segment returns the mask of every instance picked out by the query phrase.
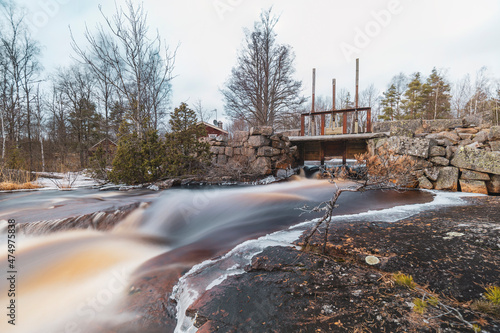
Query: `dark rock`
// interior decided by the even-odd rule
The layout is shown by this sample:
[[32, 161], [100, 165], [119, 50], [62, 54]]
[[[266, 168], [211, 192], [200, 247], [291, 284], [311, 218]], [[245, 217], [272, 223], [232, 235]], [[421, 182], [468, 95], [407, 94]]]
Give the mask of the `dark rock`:
[[487, 182], [487, 188], [489, 193], [492, 194], [500, 194], [500, 175], [492, 175], [491, 178], [491, 180]]

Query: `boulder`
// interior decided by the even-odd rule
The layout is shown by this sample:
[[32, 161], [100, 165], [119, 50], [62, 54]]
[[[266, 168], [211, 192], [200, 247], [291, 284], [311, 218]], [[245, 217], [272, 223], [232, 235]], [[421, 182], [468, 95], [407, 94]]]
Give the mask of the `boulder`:
[[283, 136], [283, 134], [279, 133], [273, 135], [269, 138], [273, 141], [280, 141]]
[[249, 137], [249, 132], [247, 131], [235, 131], [233, 135], [233, 140], [235, 141], [244, 142], [242, 141], [247, 141]]
[[459, 169], [454, 167], [445, 167], [440, 169], [439, 175], [435, 185], [435, 190], [441, 190], [458, 191], [458, 181]]
[[472, 149], [465, 147], [461, 147], [455, 154], [454, 158], [452, 159], [451, 164], [459, 168], [472, 170], [487, 173], [500, 175], [500, 154], [495, 152], [488, 152], [484, 150]]
[[436, 167], [431, 167], [433, 168], [427, 168], [424, 170], [424, 174], [425, 174], [427, 178], [435, 182], [436, 181], [437, 181], [439, 175], [439, 171], [440, 169]]
[[462, 134], [468, 134], [472, 135], [477, 133], [480, 131], [476, 128], [457, 128], [456, 131], [459, 135]]
[[479, 180], [488, 181], [490, 180], [490, 176], [486, 173], [483, 173], [475, 171], [465, 169], [461, 169], [461, 179], [464, 180]]
[[459, 137], [463, 140], [468, 140], [472, 139], [473, 135], [474, 134], [468, 133], [458, 133]]
[[488, 190], [485, 182], [484, 181], [476, 180], [460, 180], [460, 184], [462, 192], [472, 193], [483, 194], [488, 194]]
[[432, 146], [430, 150], [430, 157], [441, 157], [446, 156], [446, 149], [445, 147], [437, 146]]
[[500, 141], [490, 141], [489, 143], [492, 151], [500, 151]]
[[272, 168], [271, 159], [267, 157], [259, 157], [254, 161], [252, 162], [250, 167], [253, 172], [257, 174], [264, 175], [268, 175], [272, 173]]
[[500, 140], [500, 126], [494, 126], [490, 128], [490, 133], [489, 131], [488, 139], [491, 141]]
[[258, 135], [262, 135], [269, 136], [273, 135], [273, 128], [270, 126], [260, 126], [258, 127], [252, 127], [250, 130], [250, 134], [251, 136]]
[[249, 157], [251, 156], [255, 156], [256, 154], [256, 152], [254, 148], [242, 148], [242, 152], [241, 150], [242, 155]]
[[433, 189], [434, 186], [431, 181], [424, 176], [422, 176], [418, 178], [419, 183], [419, 187], [423, 189]]
[[234, 148], [233, 151], [233, 155], [241, 155], [242, 153], [242, 148]]
[[429, 160], [435, 165], [442, 166], [448, 166], [450, 163], [450, 161], [444, 157], [433, 157]]
[[454, 144], [458, 143], [460, 141], [460, 137], [454, 132], [445, 131], [443, 132], [438, 133], [434, 134], [431, 134], [427, 135], [427, 138], [430, 139], [441, 140], [446, 139], [450, 141]]
[[270, 144], [270, 140], [264, 136], [262, 135], [253, 135], [249, 137], [248, 144], [251, 147], [259, 147], [266, 146]]
[[435, 145], [435, 141], [425, 138], [415, 138], [403, 137], [399, 136], [397, 137], [390, 137], [387, 141], [388, 144], [387, 149], [392, 152], [401, 155], [408, 155], [425, 159], [429, 157], [429, 153], [430, 147]]
[[488, 132], [483, 130], [475, 135], [472, 140], [474, 141], [472, 142], [482, 143], [486, 142], [488, 139]]
[[452, 159], [457, 148], [457, 147], [452, 146], [448, 146], [447, 148], [446, 146], [446, 155], [445, 157], [449, 160], [451, 160]]
[[492, 175], [490, 181], [486, 182], [487, 188], [489, 193], [492, 194], [500, 194], [500, 175]]
[[462, 125], [462, 120], [460, 119], [439, 119], [435, 120], [424, 120], [423, 122], [423, 126], [425, 130], [429, 133], [436, 132], [440, 132], [445, 131], [449, 129], [453, 129], [457, 127], [461, 127]]

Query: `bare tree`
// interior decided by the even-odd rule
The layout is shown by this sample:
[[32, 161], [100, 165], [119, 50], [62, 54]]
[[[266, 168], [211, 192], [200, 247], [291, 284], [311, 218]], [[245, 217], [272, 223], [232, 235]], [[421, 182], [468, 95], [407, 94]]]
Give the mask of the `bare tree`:
[[193, 108], [199, 118], [202, 122], [208, 122], [214, 112], [214, 110], [209, 110], [203, 107], [201, 99], [199, 99], [193, 104]]
[[460, 118], [466, 115], [467, 111], [466, 107], [468, 102], [472, 97], [472, 90], [470, 78], [470, 74], [468, 74], [453, 85], [452, 94], [452, 98], [451, 102], [454, 115], [458, 118]]
[[166, 100], [170, 92], [175, 55], [175, 51], [171, 52], [168, 47], [163, 48], [161, 39], [158, 32], [154, 38], [149, 38], [149, 29], [147, 23], [147, 16], [142, 5], [134, 6], [132, 0], [126, 0], [126, 10], [117, 7], [115, 15], [111, 18], [105, 15], [100, 8], [105, 25], [98, 25], [95, 35], [86, 28], [85, 37], [89, 45], [87, 50], [80, 47], [72, 35], [72, 47], [81, 61], [90, 66], [99, 81], [111, 84], [127, 101], [131, 111], [130, 118], [134, 122], [137, 133], [141, 136], [146, 127], [158, 128], [158, 123], [162, 115], [161, 106]]
[[295, 70], [293, 65], [294, 55], [291, 46], [278, 44], [275, 31], [279, 18], [272, 14], [272, 8], [261, 13], [260, 20], [254, 24], [253, 31], [245, 30], [245, 44], [238, 57], [237, 64], [232, 70], [231, 75], [224, 88], [221, 92], [224, 96], [226, 113], [234, 119], [243, 119], [252, 126], [266, 125], [273, 126], [278, 115], [298, 107], [305, 101], [304, 97], [300, 96], [302, 83], [293, 79]]

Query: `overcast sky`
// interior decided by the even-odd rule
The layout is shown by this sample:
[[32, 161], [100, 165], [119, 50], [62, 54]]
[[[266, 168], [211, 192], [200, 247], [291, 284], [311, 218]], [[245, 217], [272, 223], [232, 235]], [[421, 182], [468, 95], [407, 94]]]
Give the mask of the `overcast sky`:
[[[223, 110], [222, 96], [219, 92], [236, 62], [237, 51], [241, 48], [244, 35], [243, 28], [252, 28], [254, 21], [258, 20], [261, 9], [271, 7], [281, 17], [276, 29], [279, 43], [291, 45], [296, 53], [296, 78], [303, 81], [304, 95], [311, 96], [311, 68], [317, 68], [317, 95], [331, 96], [331, 78], [337, 78], [337, 87], [354, 91], [355, 71], [355, 58], [359, 57], [361, 66], [360, 85], [361, 90], [372, 83], [383, 92], [392, 77], [401, 72], [409, 74], [419, 71], [427, 76], [434, 67], [448, 71], [448, 78], [453, 82], [468, 73], [473, 77], [482, 66], [487, 66], [491, 78], [500, 78], [500, 1], [496, 0], [318, 0], [311, 1], [297, 0], [263, 1], [258, 0], [143, 0], [152, 33], [156, 28], [164, 40], [174, 48], [179, 43], [174, 74], [172, 107], [184, 102], [192, 104], [200, 98], [207, 109], [217, 109], [220, 117]], [[115, 12], [113, 0], [16, 0], [17, 3], [27, 7], [35, 38], [43, 45], [43, 61], [46, 76], [59, 67], [72, 63], [69, 30], [70, 25], [76, 38], [84, 47], [83, 32], [86, 23], [92, 30], [102, 19], [98, 8], [101, 3], [104, 13], [111, 15]], [[124, 4], [124, 0], [115, 0], [118, 5]]]

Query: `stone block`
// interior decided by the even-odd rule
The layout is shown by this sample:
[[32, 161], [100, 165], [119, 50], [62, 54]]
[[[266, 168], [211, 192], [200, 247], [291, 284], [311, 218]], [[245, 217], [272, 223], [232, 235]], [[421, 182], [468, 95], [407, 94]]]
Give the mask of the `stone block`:
[[489, 140], [492, 141], [500, 140], [500, 126], [492, 126], [490, 129], [490, 131], [488, 137]]
[[500, 151], [500, 141], [490, 141], [489, 143], [492, 151]]
[[423, 126], [426, 131], [426, 132], [430, 133], [435, 132], [440, 132], [445, 131], [449, 129], [454, 129], [454, 128], [462, 126], [462, 120], [460, 119], [438, 119], [436, 120], [423, 120]]
[[493, 174], [500, 175], [500, 154], [493, 152], [488, 152], [484, 150], [475, 149], [471, 149], [466, 147], [461, 147], [455, 154], [454, 158], [452, 159], [451, 164], [461, 169], [467, 169], [487, 173]]
[[443, 132], [432, 134], [427, 135], [427, 138], [430, 139], [441, 140], [446, 139], [450, 141], [454, 144], [456, 144], [460, 141], [460, 137], [455, 132], [449, 131], [443, 131]]
[[488, 139], [488, 132], [483, 130], [475, 135], [472, 140], [474, 141], [472, 142], [482, 143], [486, 142]]
[[460, 179], [465, 180], [479, 180], [488, 181], [491, 179], [490, 178], [489, 174], [465, 169], [461, 169], [461, 175]]
[[388, 144], [387, 149], [392, 152], [401, 155], [408, 155], [425, 159], [429, 157], [429, 152], [431, 145], [433, 145], [431, 140], [426, 138], [420, 138], [398, 137], [390, 137], [387, 141]]
[[273, 128], [270, 126], [259, 126], [257, 127], [252, 127], [250, 130], [250, 136], [259, 135], [269, 136], [273, 135]]
[[264, 136], [262, 135], [253, 135], [249, 137], [248, 144], [251, 147], [259, 147], [266, 146], [270, 144], [270, 140]]
[[286, 147], [286, 143], [285, 142], [280, 140], [281, 141], [274, 141], [273, 139], [272, 143], [272, 147], [274, 148], [283, 149]]
[[462, 134], [470, 134], [472, 135], [478, 133], [479, 131], [478, 129], [473, 127], [468, 127], [470, 128], [457, 128], [456, 131], [459, 135]]
[[439, 175], [435, 185], [435, 190], [441, 190], [458, 191], [458, 181], [459, 169], [454, 167], [445, 167], [440, 169]]
[[263, 146], [265, 147], [260, 147], [257, 152], [257, 156], [262, 157], [271, 157], [274, 155], [273, 148], [269, 146]]
[[490, 181], [486, 182], [487, 188], [489, 193], [492, 194], [500, 194], [500, 175], [492, 175]]
[[233, 155], [242, 155], [242, 148], [234, 148], [233, 151]]
[[226, 147], [225, 150], [225, 155], [229, 157], [233, 157], [234, 153], [234, 149], [231, 147]]
[[430, 157], [441, 157], [446, 156], [446, 149], [445, 147], [437, 146], [432, 146], [430, 150]]
[[267, 157], [258, 157], [256, 160], [251, 163], [251, 170], [255, 173], [262, 175], [268, 175], [272, 173], [272, 166], [271, 159]]
[[435, 165], [440, 166], [448, 166], [450, 163], [450, 161], [444, 157], [433, 157], [429, 160]]
[[235, 131], [233, 135], [233, 139], [234, 141], [238, 141], [242, 142], [248, 140], [249, 136], [249, 132], [247, 131]]
[[474, 134], [468, 133], [458, 133], [459, 137], [463, 140], [468, 140], [472, 139], [473, 135]]
[[424, 176], [422, 176], [418, 178], [419, 184], [419, 188], [426, 189], [433, 189], [434, 187], [434, 186], [431, 181]]
[[439, 175], [439, 171], [440, 169], [436, 167], [432, 167], [434, 168], [428, 168], [424, 169], [424, 173], [427, 178], [435, 182], [436, 181], [437, 181]]
[[464, 192], [471, 193], [484, 194], [488, 194], [488, 190], [485, 182], [484, 181], [474, 180], [460, 180], [461, 191]]

